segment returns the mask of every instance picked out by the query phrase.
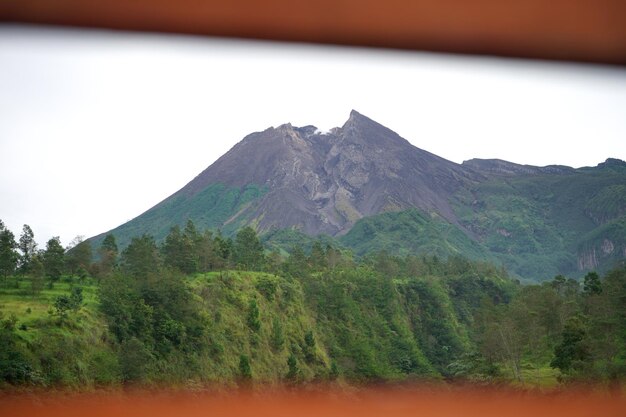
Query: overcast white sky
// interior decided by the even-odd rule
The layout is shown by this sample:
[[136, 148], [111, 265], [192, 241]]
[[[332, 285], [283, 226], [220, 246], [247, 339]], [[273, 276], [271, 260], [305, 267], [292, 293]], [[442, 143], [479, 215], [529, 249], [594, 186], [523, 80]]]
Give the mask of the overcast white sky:
[[298, 126], [312, 124], [324, 130], [343, 125], [352, 108], [392, 129], [416, 146], [458, 163], [471, 158], [499, 158], [519, 163], [541, 165], [593, 166], [609, 157], [626, 159], [626, 70], [615, 68], [332, 47], [321, 47], [172, 36], [49, 29], [0, 25], [0, 217], [18, 237], [25, 222], [31, 226], [41, 247], [50, 236], [60, 236], [64, 246], [77, 235], [91, 236], [111, 229], [136, 216], [179, 189], [249, 133], [288, 122]]

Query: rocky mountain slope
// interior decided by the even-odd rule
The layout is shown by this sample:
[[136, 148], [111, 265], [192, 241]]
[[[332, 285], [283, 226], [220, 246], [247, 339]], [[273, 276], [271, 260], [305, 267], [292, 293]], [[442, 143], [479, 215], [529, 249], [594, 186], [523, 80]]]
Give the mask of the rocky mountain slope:
[[308, 234], [342, 235], [359, 219], [378, 213], [416, 207], [426, 211], [435, 211], [451, 222], [457, 222], [448, 199], [455, 191], [483, 177], [449, 161], [415, 147], [394, 132], [353, 110], [348, 120], [342, 127], [323, 133], [313, 126], [298, 128], [288, 124], [249, 135], [172, 197], [184, 196], [191, 199], [211, 185], [220, 184], [239, 189], [254, 184], [266, 190], [266, 194], [258, 202], [243, 207], [224, 223], [233, 222], [240, 218], [255, 222], [260, 233], [275, 228], [295, 227]]
[[[131, 221], [111, 231], [123, 247], [133, 236], [149, 233], [161, 240], [172, 225], [191, 219], [201, 228], [221, 229], [227, 235], [245, 225], [253, 225], [260, 234], [277, 235], [277, 231], [287, 229], [301, 237], [324, 234], [334, 237], [358, 254], [383, 249], [396, 253], [434, 253], [444, 256], [456, 254], [499, 262], [521, 277], [533, 280], [550, 278], [557, 273], [577, 274], [590, 269], [603, 270], [626, 258], [626, 163], [612, 158], [596, 167], [576, 169], [562, 166], [535, 167], [498, 160], [472, 160], [457, 164], [415, 147], [391, 130], [353, 110], [345, 125], [323, 133], [313, 126], [297, 127], [287, 124], [250, 134], [178, 192]], [[285, 240], [293, 243], [293, 236]]]

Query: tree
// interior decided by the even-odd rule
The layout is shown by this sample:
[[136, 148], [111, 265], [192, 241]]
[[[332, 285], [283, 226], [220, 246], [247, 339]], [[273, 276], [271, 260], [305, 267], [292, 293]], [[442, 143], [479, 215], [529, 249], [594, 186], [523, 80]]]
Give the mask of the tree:
[[72, 287], [70, 294], [70, 308], [74, 311], [78, 311], [82, 305], [83, 301], [82, 287]]
[[175, 225], [171, 227], [162, 247], [162, 249], [164, 264], [171, 267], [180, 269], [180, 262], [182, 258], [183, 246], [183, 239], [182, 234], [178, 225]]
[[599, 277], [597, 273], [592, 271], [586, 274], [584, 278], [583, 285], [583, 290], [585, 295], [599, 295], [602, 291], [602, 285]]
[[22, 233], [19, 239], [18, 248], [21, 252], [21, 255], [19, 263], [19, 269], [21, 273], [25, 274], [30, 272], [31, 266], [31, 262], [33, 257], [37, 252], [37, 244], [34, 239], [34, 234], [32, 230], [29, 225], [25, 224], [24, 223]]
[[6, 281], [6, 278], [14, 273], [17, 266], [18, 254], [16, 251], [17, 244], [14, 235], [10, 230], [5, 228], [3, 223], [0, 220], [0, 274]]
[[281, 323], [278, 317], [274, 317], [272, 324], [271, 343], [274, 350], [278, 352], [282, 351], [285, 341], [283, 330]]
[[214, 244], [217, 255], [218, 261], [216, 265], [218, 269], [227, 267], [231, 264], [231, 259], [233, 256], [233, 241], [229, 238], [225, 239], [222, 235], [220, 230], [218, 230], [218, 233], [214, 240]]
[[248, 308], [247, 323], [251, 330], [255, 332], [259, 331], [261, 327], [261, 323], [259, 319], [259, 311], [257, 303], [255, 299], [251, 299], [249, 303]]
[[145, 278], [151, 273], [158, 271], [161, 264], [161, 258], [154, 239], [151, 235], [145, 234], [138, 238], [134, 237], [128, 247], [123, 251], [121, 259], [124, 271], [136, 278]]
[[164, 257], [164, 263], [169, 266], [178, 270], [186, 274], [191, 274], [197, 271], [198, 267], [198, 254], [196, 248], [199, 244], [201, 240], [192, 221], [189, 219], [183, 233], [177, 224], [171, 228], [169, 233], [166, 238], [162, 249]]
[[[508, 363], [512, 370], [515, 378], [520, 382], [522, 378], [521, 371], [521, 361], [525, 346], [524, 339], [524, 335], [519, 328], [519, 314], [514, 314], [506, 305], [500, 305], [494, 306], [490, 299], [485, 299], [478, 312], [480, 331], [480, 345], [483, 355], [489, 360], [500, 360]], [[523, 310], [522, 306], [517, 306], [517, 313]]]
[[107, 234], [103, 240], [101, 245], [101, 249], [115, 254], [116, 256], [118, 253], [118, 245], [117, 247], [115, 236], [112, 234]]
[[58, 316], [63, 320], [67, 318], [67, 314], [70, 310], [75, 312], [79, 310], [83, 302], [82, 288], [78, 287], [73, 287], [69, 295], [61, 295], [57, 297], [54, 302], [54, 307]]
[[42, 290], [44, 285], [45, 271], [44, 266], [41, 259], [41, 256], [36, 254], [31, 258], [30, 263], [30, 273], [29, 273], [31, 284], [31, 290], [33, 294], [38, 294]]
[[53, 283], [59, 280], [62, 274], [65, 258], [65, 251], [61, 244], [59, 237], [53, 237], [48, 241], [43, 256], [44, 266], [46, 273], [46, 275]]
[[333, 269], [334, 269], [342, 263], [342, 254], [340, 250], [336, 249], [329, 245], [327, 245], [326, 248], [326, 255], [328, 268]]
[[120, 347], [119, 361], [124, 381], [140, 381], [147, 377], [148, 372], [149, 374], [150, 365], [153, 361], [153, 356], [149, 349], [139, 340], [133, 337], [123, 342]]
[[240, 355], [239, 368], [239, 378], [241, 382], [245, 383], [249, 383], [252, 378], [252, 374], [249, 357], [245, 354]]
[[66, 265], [71, 275], [75, 275], [80, 269], [87, 270], [90, 266], [92, 258], [92, 251], [91, 242], [83, 240], [83, 236], [78, 236], [69, 244], [66, 254]]
[[331, 362], [331, 366], [329, 374], [329, 379], [331, 380], [337, 380], [340, 374], [337, 363], [334, 359]]
[[327, 264], [326, 259], [326, 253], [320, 241], [315, 241], [312, 246], [310, 255], [309, 260], [311, 267], [316, 270], [320, 270], [326, 267]]
[[269, 254], [266, 259], [266, 271], [267, 271], [273, 274], [277, 274], [280, 272], [280, 268], [283, 260], [278, 250], [274, 249]]
[[56, 297], [54, 303], [55, 314], [59, 317], [62, 322], [67, 316], [67, 312], [71, 309], [71, 303], [70, 298], [66, 295], [61, 295]]
[[218, 252], [218, 248], [214, 241], [211, 231], [205, 230], [203, 234], [200, 236], [195, 248], [198, 256], [198, 272], [206, 272], [214, 270], [220, 266], [221, 262]]
[[287, 260], [283, 264], [284, 272], [295, 277], [303, 277], [309, 274], [309, 270], [308, 261], [306, 256], [301, 246], [297, 245], [292, 248], [292, 250]]
[[579, 282], [571, 278], [567, 278], [562, 275], [557, 275], [550, 284], [553, 289], [562, 297], [569, 298], [575, 297], [579, 293], [580, 287]]
[[305, 360], [310, 364], [314, 362], [315, 358], [315, 354], [316, 342], [312, 330], [310, 330], [305, 333], [303, 351], [305, 356]]
[[234, 253], [234, 259], [238, 267], [247, 270], [262, 270], [265, 262], [264, 251], [263, 247], [255, 231], [251, 227], [246, 226], [237, 233], [234, 243], [233, 251]]
[[191, 274], [198, 271], [199, 259], [199, 248], [201, 247], [202, 237], [198, 232], [192, 220], [188, 218], [183, 233], [183, 247], [181, 271], [187, 274]]
[[102, 243], [99, 249], [100, 259], [99, 268], [100, 266], [100, 275], [107, 275], [111, 273], [116, 264], [118, 253], [118, 249], [114, 235], [110, 234], [107, 234]]
[[578, 368], [584, 360], [588, 358], [589, 354], [583, 342], [586, 332], [582, 320], [578, 317], [572, 317], [566, 324], [562, 334], [562, 340], [555, 348], [554, 353], [554, 357], [550, 364], [551, 368], [558, 368], [562, 373], [567, 373], [574, 368]]
[[288, 368], [288, 372], [285, 377], [288, 381], [293, 383], [297, 381], [300, 373], [300, 371], [297, 365], [297, 361], [296, 356], [292, 353], [291, 353], [287, 361]]
[[108, 279], [103, 280], [99, 288], [99, 308], [107, 320], [109, 329], [120, 343], [135, 338], [145, 342], [152, 342], [152, 327], [154, 320], [154, 308], [146, 303], [141, 297], [134, 281], [118, 273], [113, 273]]

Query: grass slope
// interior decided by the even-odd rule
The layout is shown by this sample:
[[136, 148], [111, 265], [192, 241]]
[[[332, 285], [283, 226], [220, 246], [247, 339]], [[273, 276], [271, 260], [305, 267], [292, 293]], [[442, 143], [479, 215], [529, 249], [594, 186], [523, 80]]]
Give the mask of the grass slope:
[[354, 250], [357, 255], [383, 250], [403, 256], [410, 254], [422, 254], [435, 255], [446, 258], [452, 255], [461, 255], [473, 259], [487, 259], [488, 253], [482, 247], [471, 239], [460, 229], [434, 214], [429, 215], [417, 209], [411, 209], [401, 212], [389, 212], [369, 217], [359, 220], [347, 234], [338, 239], [342, 244]]
[[[244, 216], [238, 217], [243, 211], [266, 193], [268, 189], [251, 183], [242, 188], [230, 187], [223, 184], [212, 184], [200, 192], [191, 196], [180, 194], [172, 196], [136, 218], [110, 231], [115, 236], [118, 246], [122, 249], [126, 247], [132, 238], [146, 234], [151, 234], [158, 241], [164, 239], [172, 226], [177, 225], [183, 227], [190, 218], [199, 230], [209, 229], [214, 230], [221, 229], [225, 234], [229, 234], [243, 227], [248, 219]], [[100, 245], [106, 233], [92, 239], [92, 244], [95, 248]]]
[[[139, 344], [136, 338], [119, 343], [109, 327], [118, 324], [109, 322], [99, 304], [98, 285], [93, 281], [80, 283], [69, 277], [34, 296], [23, 279], [18, 287], [0, 290], [0, 371], [9, 375], [22, 372], [23, 381], [33, 385], [54, 386], [88, 389], [103, 385], [118, 386], [128, 381], [151, 385], [207, 385], [231, 386], [241, 382], [241, 355], [248, 357], [252, 379], [256, 383], [270, 384], [334, 380], [338, 378], [353, 383], [402, 380], [420, 378], [437, 379], [446, 374], [448, 363], [469, 350], [469, 342], [466, 324], [454, 307], [463, 291], [439, 279], [421, 278], [390, 279], [364, 265], [294, 277], [282, 277], [264, 272], [234, 271], [211, 272], [183, 278], [203, 326], [197, 345], [163, 350]], [[80, 309], [64, 318], [52, 314], [55, 297], [69, 294], [71, 286], [83, 287], [84, 302]], [[502, 283], [486, 276], [485, 280], [502, 292]], [[288, 377], [290, 357], [294, 357], [297, 371]], [[171, 331], [164, 327], [155, 329], [159, 332]], [[139, 323], [128, 319], [130, 326]]]

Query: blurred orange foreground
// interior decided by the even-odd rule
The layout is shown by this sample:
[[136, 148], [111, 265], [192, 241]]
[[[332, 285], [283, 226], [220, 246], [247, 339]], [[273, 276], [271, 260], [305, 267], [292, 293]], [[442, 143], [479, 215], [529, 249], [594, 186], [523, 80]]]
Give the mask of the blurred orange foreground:
[[176, 416], [186, 417], [205, 416], [234, 417], [338, 417], [356, 416], [363, 417], [402, 417], [406, 416], [521, 417], [621, 417], [626, 416], [626, 398], [622, 395], [584, 391], [560, 391], [547, 394], [521, 391], [452, 389], [436, 389], [368, 390], [352, 394], [342, 393], [271, 392], [248, 394], [171, 393], [163, 392], [149, 394], [109, 393], [83, 394], [33, 394], [3, 395], [0, 399], [0, 415], [8, 417], [35, 416], [55, 417], [102, 416], [112, 417], [135, 416], [165, 417]]

